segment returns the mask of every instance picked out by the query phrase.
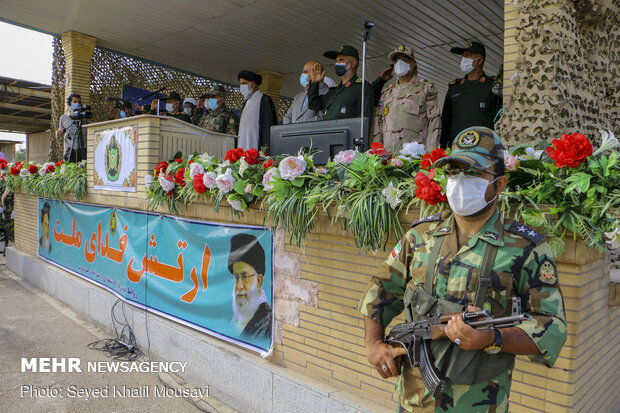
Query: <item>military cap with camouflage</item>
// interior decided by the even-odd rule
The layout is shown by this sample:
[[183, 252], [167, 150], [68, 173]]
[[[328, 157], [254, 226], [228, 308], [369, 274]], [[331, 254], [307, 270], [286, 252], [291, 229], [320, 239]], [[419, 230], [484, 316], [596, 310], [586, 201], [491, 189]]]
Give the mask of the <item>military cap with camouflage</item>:
[[227, 92], [223, 85], [212, 85], [202, 96], [201, 94], [201, 98], [207, 98], [211, 96], [214, 96], [225, 97]]
[[452, 161], [462, 162], [471, 167], [483, 171], [493, 171], [498, 162], [504, 162], [504, 153], [503, 144], [497, 133], [487, 127], [474, 126], [461, 131], [453, 141], [451, 155], [440, 159], [436, 162], [436, 166], [440, 167]]

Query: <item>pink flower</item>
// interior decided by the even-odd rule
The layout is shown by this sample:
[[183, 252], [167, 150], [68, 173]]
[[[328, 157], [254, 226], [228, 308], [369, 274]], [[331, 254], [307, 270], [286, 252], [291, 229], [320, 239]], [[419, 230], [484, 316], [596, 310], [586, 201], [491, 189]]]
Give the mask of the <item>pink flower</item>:
[[286, 179], [292, 181], [299, 176], [304, 173], [306, 168], [307, 164], [303, 156], [290, 156], [286, 158], [281, 161], [278, 168], [282, 179]]
[[396, 167], [401, 167], [404, 165], [403, 161], [397, 158], [392, 158], [390, 162], [391, 166]]
[[249, 194], [252, 193], [253, 189], [254, 186], [251, 184], [247, 184], [244, 191]]
[[327, 169], [322, 167], [319, 167], [315, 168], [315, 170], [316, 173], [325, 174], [329, 174], [330, 171]]
[[173, 190], [175, 186], [175, 184], [173, 176], [169, 174], [168, 175], [161, 173], [158, 179], [161, 186], [163, 190], [167, 193]]
[[272, 189], [273, 187], [272, 182], [274, 178], [275, 177], [279, 177], [279, 172], [277, 168], [273, 167], [269, 169], [268, 169], [263, 176], [262, 186], [268, 191]]
[[505, 166], [508, 171], [513, 171], [517, 169], [519, 162], [518, 157], [510, 154], [509, 152], [504, 152], [504, 156]]
[[357, 156], [357, 152], [353, 150], [346, 150], [338, 153], [334, 158], [334, 162], [344, 165], [350, 165], [355, 157]]
[[203, 177], [203, 182], [206, 188], [211, 189], [215, 188], [216, 186], [216, 180], [217, 176], [215, 172], [206, 172]]
[[193, 162], [190, 166], [190, 170], [189, 175], [191, 180], [193, 180], [196, 175], [199, 174], [204, 174], [204, 169], [203, 165], [197, 162]]
[[225, 174], [221, 174], [217, 176], [216, 180], [216, 184], [218, 188], [221, 192], [226, 193], [230, 192], [233, 188], [236, 180], [232, 174], [232, 170], [227, 168]]

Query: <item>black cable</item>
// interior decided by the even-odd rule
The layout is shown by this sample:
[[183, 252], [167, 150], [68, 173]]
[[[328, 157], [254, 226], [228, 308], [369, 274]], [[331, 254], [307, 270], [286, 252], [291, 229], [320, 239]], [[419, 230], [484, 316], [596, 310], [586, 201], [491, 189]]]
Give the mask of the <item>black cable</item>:
[[[139, 359], [143, 353], [138, 349], [134, 333], [128, 322], [124, 309], [124, 302], [122, 310], [124, 321], [118, 320], [115, 313], [115, 309], [119, 302], [122, 302], [120, 297], [111, 308], [111, 317], [115, 333], [115, 338], [110, 338], [97, 340], [88, 344], [88, 348], [106, 353], [106, 356], [115, 359], [125, 359], [131, 361]], [[121, 332], [119, 334], [117, 325], [122, 326]]]

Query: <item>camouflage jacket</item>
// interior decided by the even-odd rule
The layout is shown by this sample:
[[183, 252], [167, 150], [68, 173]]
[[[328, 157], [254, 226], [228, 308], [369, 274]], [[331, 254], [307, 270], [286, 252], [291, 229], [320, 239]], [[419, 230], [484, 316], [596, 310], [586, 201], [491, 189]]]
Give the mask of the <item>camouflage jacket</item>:
[[437, 99], [437, 91], [431, 82], [414, 76], [410, 82], [402, 85], [397, 82], [384, 86], [375, 116], [374, 135], [373, 140], [381, 143], [390, 150], [395, 150], [404, 143], [416, 141], [425, 145], [428, 151], [438, 146], [441, 128], [440, 111]]
[[214, 110], [210, 110], [204, 114], [198, 126], [211, 131], [221, 133], [232, 135], [237, 135], [239, 126], [239, 118], [232, 109], [226, 108], [221, 108]]
[[[446, 212], [428, 217], [415, 223], [392, 251], [378, 273], [372, 278], [359, 306], [361, 313], [386, 326], [405, 309], [403, 298], [407, 286], [412, 287], [425, 282], [427, 262], [433, 246], [439, 237], [446, 237], [440, 249], [433, 288], [437, 297], [467, 306], [473, 304], [472, 295], [476, 290], [483, 256], [487, 243], [498, 245], [498, 249], [484, 306], [494, 316], [504, 316], [512, 297], [521, 297], [524, 312], [534, 318], [518, 326], [530, 337], [540, 350], [540, 354], [530, 356], [531, 360], [553, 366], [567, 336], [564, 306], [551, 248], [540, 234], [515, 221], [504, 219], [497, 210], [476, 236], [458, 251], [454, 216]], [[403, 369], [397, 383], [401, 411], [424, 411], [447, 412], [461, 411], [474, 412], [507, 412], [512, 368], [487, 382], [470, 385], [452, 384], [448, 379], [441, 398], [433, 400], [421, 381], [418, 371], [409, 367]], [[425, 410], [416, 410], [423, 405]]]

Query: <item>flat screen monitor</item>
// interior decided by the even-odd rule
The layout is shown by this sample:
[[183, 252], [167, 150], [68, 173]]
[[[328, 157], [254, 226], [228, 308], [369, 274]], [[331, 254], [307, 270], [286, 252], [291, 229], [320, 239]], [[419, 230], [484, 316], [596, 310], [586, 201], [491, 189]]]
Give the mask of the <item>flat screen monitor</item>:
[[[285, 154], [296, 155], [302, 147], [304, 151], [318, 150], [313, 159], [315, 164], [322, 165], [326, 164], [329, 158], [332, 158], [341, 151], [356, 148], [354, 140], [360, 137], [360, 118], [349, 118], [336, 120], [311, 122], [271, 126], [270, 151], [271, 155], [280, 155]], [[368, 147], [369, 118], [364, 118], [363, 144], [359, 147], [359, 151], [366, 151]]]

